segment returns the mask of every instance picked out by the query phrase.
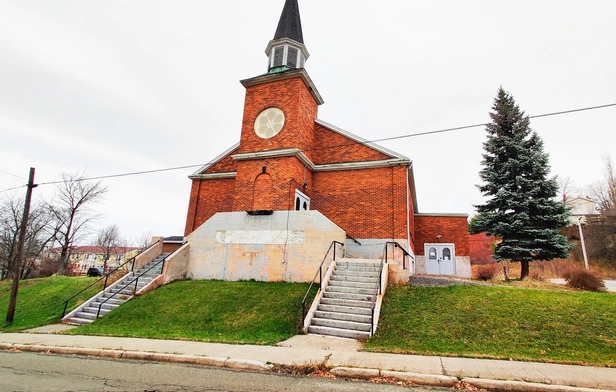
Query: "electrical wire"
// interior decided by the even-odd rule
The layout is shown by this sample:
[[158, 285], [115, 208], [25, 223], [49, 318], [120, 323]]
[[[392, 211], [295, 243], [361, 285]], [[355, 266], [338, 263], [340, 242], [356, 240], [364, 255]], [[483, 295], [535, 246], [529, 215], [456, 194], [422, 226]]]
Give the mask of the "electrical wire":
[[[486, 126], [491, 123], [481, 123], [479, 124], [469, 125], [424, 132], [414, 133], [396, 136], [346, 144], [340, 144], [333, 146], [320, 147], [303, 150], [303, 152], [313, 151], [325, 149], [338, 148], [360, 144], [365, 145], [369, 145], [373, 143], [387, 141], [403, 139], [413, 137], [444, 133]], [[190, 168], [201, 167], [213, 164], [217, 161], [211, 161], [204, 164], [189, 165], [151, 170], [99, 176], [85, 178], [81, 181], [88, 181], [123, 177], [179, 170]], [[566, 114], [612, 107], [616, 106], [616, 103], [595, 106], [548, 113], [538, 115], [528, 116], [530, 119], [561, 115]], [[55, 181], [38, 184], [39, 185], [50, 185], [63, 183], [66, 181]], [[1, 193], [27, 186], [26, 184], [18, 187], [2, 190]]]
[[8, 175], [18, 178], [25, 180], [28, 180], [24, 177], [23, 177], [7, 172], [3, 170], [0, 170], [0, 172], [1, 172]]

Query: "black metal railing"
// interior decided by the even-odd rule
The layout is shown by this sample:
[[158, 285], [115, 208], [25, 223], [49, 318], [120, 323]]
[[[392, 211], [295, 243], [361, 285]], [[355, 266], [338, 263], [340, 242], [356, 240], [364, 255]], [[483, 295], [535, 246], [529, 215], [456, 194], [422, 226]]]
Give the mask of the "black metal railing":
[[64, 302], [63, 312], [61, 318], [65, 316], [69, 301], [76, 297], [104, 279], [103, 287], [101, 291], [104, 291], [107, 287], [108, 279], [110, 275], [119, 270], [123, 268], [126, 264], [132, 263], [129, 273], [134, 270], [134, 264], [136, 257], [137, 257], [157, 244], [161, 240], [158, 240], [142, 250], [139, 253], [111, 271], [104, 274], [104, 276], [95, 281], [83, 289], [66, 300]]
[[161, 269], [161, 273], [164, 271], [165, 261], [172, 254], [170, 254], [163, 257], [163, 259], [149, 267], [149, 268], [141, 273], [128, 283], [124, 285], [124, 286], [120, 288], [114, 293], [99, 304], [97, 312], [96, 319], [100, 318], [100, 313], [103, 305], [118, 295], [127, 288], [131, 287], [134, 282], [134, 287], [132, 291], [133, 296], [137, 291], [139, 279], [155, 268], [162, 263]]
[[392, 241], [390, 241], [385, 243], [385, 262], [389, 261], [388, 260], [388, 245], [394, 245], [394, 248], [400, 248], [403, 254], [403, 269], [407, 269], [407, 265], [406, 260], [407, 257], [414, 261], [414, 257], [403, 247], [398, 242]]
[[333, 248], [333, 259], [331, 260], [336, 260], [336, 246], [339, 245], [344, 248], [344, 244], [337, 241], [333, 241], [330, 245], [312, 281], [309, 286], [309, 287], [302, 301], [302, 323], [304, 322], [306, 315], [306, 302], [312, 288], [318, 276], [319, 278], [319, 292], [323, 289], [322, 285], [323, 281], [323, 265]]

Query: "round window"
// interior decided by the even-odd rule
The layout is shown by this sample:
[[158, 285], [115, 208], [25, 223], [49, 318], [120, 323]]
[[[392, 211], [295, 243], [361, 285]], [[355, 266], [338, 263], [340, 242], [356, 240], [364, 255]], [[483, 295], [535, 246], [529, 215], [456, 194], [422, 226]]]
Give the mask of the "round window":
[[254, 124], [254, 129], [256, 134], [260, 137], [265, 139], [270, 138], [274, 136], [280, 132], [284, 125], [285, 119], [284, 113], [279, 109], [274, 107], [270, 107], [262, 111], [257, 117]]

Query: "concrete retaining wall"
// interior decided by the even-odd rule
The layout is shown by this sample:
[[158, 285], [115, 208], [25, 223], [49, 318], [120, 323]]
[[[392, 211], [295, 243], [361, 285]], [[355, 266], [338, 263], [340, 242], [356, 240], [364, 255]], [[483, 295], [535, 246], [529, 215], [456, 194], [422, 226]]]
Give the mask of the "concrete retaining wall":
[[346, 233], [318, 211], [276, 211], [271, 215], [252, 216], [244, 212], [217, 213], [185, 239], [190, 243], [189, 250], [187, 279], [214, 279], [235, 281], [240, 280], [310, 282], [333, 240], [345, 243]]

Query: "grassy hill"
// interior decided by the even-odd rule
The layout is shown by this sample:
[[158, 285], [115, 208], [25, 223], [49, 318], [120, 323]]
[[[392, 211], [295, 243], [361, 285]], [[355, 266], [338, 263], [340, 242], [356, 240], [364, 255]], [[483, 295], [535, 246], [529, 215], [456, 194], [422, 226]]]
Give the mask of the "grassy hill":
[[[372, 351], [491, 358], [616, 366], [616, 296], [612, 294], [490, 286], [454, 286], [441, 288], [400, 286], [388, 288], [378, 331], [366, 344], [366, 349]], [[92, 324], [74, 329], [69, 333], [253, 344], [274, 344], [299, 332], [301, 300], [307, 288], [306, 284], [206, 281], [180, 281], [160, 288], [128, 302], [120, 308]], [[77, 290], [72, 284], [82, 287], [91, 280], [83, 278], [49, 278], [23, 282], [14, 325], [0, 324], [0, 332], [14, 331], [59, 321], [61, 302]], [[7, 309], [10, 282], [0, 282], [0, 309]]]

